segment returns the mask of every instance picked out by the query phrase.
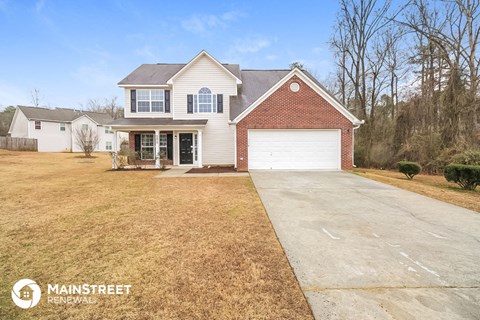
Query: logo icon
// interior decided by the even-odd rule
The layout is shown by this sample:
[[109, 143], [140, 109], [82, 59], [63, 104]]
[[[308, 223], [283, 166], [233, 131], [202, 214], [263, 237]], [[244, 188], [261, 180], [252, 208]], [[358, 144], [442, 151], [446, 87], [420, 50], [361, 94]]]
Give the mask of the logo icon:
[[13, 286], [11, 294], [13, 302], [19, 307], [25, 309], [32, 308], [38, 304], [41, 296], [41, 292], [40, 288], [36, 282], [30, 279], [22, 279], [17, 282]]

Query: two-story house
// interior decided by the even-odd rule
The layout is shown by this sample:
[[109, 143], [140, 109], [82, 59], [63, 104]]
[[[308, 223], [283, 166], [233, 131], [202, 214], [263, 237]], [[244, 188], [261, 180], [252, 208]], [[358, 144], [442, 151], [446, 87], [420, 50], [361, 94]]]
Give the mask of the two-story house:
[[254, 169], [316, 169], [337, 170], [351, 168], [353, 163], [353, 132], [362, 122], [345, 109], [313, 76], [303, 70], [241, 70], [238, 64], [222, 64], [204, 50], [186, 64], [143, 64], [117, 84], [125, 90], [125, 118], [116, 120], [110, 124], [114, 132], [128, 132], [130, 148], [139, 154], [143, 162], [160, 165], [158, 154], [163, 153], [174, 166], [234, 165], [239, 171]]
[[99, 138], [99, 142], [94, 151], [113, 151], [114, 144], [119, 145], [122, 139], [126, 139], [129, 137], [125, 133], [116, 134], [117, 139], [114, 143], [114, 135], [108, 123], [114, 120], [109, 114], [64, 108], [58, 108], [52, 109], [37, 107], [21, 106], [17, 106], [16, 110], [9, 129], [9, 135], [13, 137], [24, 138], [32, 138], [37, 139], [39, 152], [80, 152], [82, 151], [76, 140], [76, 131], [86, 128], [91, 128]]

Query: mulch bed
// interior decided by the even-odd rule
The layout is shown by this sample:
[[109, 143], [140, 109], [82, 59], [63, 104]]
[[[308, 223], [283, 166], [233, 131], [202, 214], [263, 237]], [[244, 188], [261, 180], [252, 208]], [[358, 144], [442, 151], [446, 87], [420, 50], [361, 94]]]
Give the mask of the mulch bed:
[[195, 168], [193, 168], [186, 172], [187, 173], [232, 173], [236, 172], [235, 168], [232, 166], [224, 167], [217, 166], [213, 167]]

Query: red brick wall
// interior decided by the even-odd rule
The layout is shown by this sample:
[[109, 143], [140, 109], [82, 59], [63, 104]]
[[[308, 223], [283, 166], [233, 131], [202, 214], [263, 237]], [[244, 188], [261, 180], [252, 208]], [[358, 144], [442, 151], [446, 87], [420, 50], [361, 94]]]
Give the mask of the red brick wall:
[[[345, 117], [298, 77], [294, 76], [272, 94], [237, 124], [237, 171], [248, 171], [248, 129], [341, 129], [341, 163], [342, 169], [351, 169], [352, 165], [352, 141], [353, 127], [352, 122]], [[296, 82], [300, 84], [300, 90], [297, 92], [292, 92], [289, 88], [291, 82]]]

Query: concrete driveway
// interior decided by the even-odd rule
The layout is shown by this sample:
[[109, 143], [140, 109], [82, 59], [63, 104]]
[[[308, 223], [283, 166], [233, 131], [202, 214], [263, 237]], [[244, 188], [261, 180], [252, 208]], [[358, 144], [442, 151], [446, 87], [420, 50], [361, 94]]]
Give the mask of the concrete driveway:
[[475, 212], [377, 182], [345, 172], [332, 172], [252, 171], [251, 175], [280, 241], [317, 319], [480, 319], [480, 214]]

